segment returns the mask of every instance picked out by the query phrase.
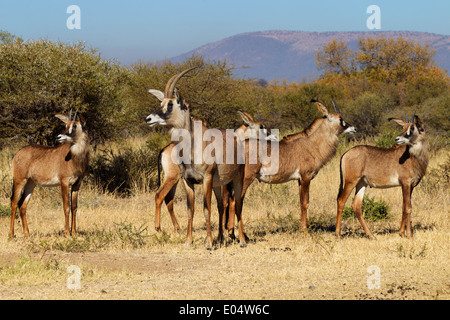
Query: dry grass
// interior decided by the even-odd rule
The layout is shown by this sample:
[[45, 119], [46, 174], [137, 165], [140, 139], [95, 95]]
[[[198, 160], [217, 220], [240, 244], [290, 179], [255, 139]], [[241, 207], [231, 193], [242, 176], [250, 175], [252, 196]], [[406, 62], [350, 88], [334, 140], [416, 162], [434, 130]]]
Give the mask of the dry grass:
[[[180, 234], [174, 232], [166, 208], [162, 212], [162, 225], [164, 232], [159, 234], [153, 231], [154, 217], [154, 192], [135, 192], [129, 199], [101, 193], [93, 186], [85, 186], [80, 195], [78, 222], [79, 235], [66, 239], [62, 234], [64, 225], [59, 189], [36, 189], [28, 207], [28, 217], [31, 239], [23, 239], [20, 220], [16, 220], [16, 240], [7, 240], [10, 218], [0, 216], [0, 299], [286, 299], [446, 299], [450, 298], [449, 259], [448, 190], [436, 188], [431, 192], [422, 187], [433, 183], [424, 180], [414, 192], [412, 216], [414, 239], [407, 239], [397, 236], [401, 212], [401, 189], [368, 190], [368, 195], [386, 201], [392, 209], [393, 220], [367, 223], [378, 239], [372, 242], [363, 236], [358, 220], [344, 220], [342, 239], [337, 240], [334, 235], [336, 197], [339, 183], [337, 155], [312, 182], [308, 220], [310, 231], [306, 234], [298, 232], [299, 210], [298, 187], [296, 182], [272, 186], [256, 182], [251, 186], [244, 207], [244, 223], [250, 240], [246, 249], [235, 243], [216, 247], [211, 251], [204, 250], [203, 241], [206, 234], [199, 195], [196, 202], [197, 213], [194, 220], [194, 245], [184, 249], [185, 230]], [[82, 269], [81, 290], [68, 290], [68, 265], [77, 265]], [[180, 225], [185, 228], [186, 222], [184, 191], [180, 188], [177, 193], [175, 209]], [[381, 289], [369, 289], [367, 267], [377, 265], [381, 273]], [[0, 156], [0, 181], [10, 181], [9, 170], [10, 156], [4, 152]], [[0, 209], [9, 207], [7, 182], [0, 184]], [[441, 151], [431, 159], [430, 170], [446, 162], [448, 151]], [[217, 216], [214, 209], [213, 228], [217, 235]]]

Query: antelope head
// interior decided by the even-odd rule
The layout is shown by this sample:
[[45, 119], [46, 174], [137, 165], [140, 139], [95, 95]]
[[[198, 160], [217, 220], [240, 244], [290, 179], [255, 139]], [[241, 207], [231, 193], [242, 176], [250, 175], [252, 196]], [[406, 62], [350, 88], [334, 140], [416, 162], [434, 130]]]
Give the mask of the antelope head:
[[278, 137], [274, 134], [272, 134], [270, 129], [269, 129], [264, 125], [260, 116], [258, 112], [259, 121], [254, 121], [252, 117], [247, 113], [242, 111], [238, 111], [239, 114], [243, 120], [248, 126], [250, 132], [246, 132], [246, 136], [250, 138], [257, 138], [267, 140], [278, 141]]
[[389, 120], [392, 120], [403, 127], [403, 131], [402, 134], [396, 137], [395, 142], [397, 144], [404, 144], [412, 146], [421, 142], [425, 139], [425, 130], [422, 122], [420, 118], [414, 112], [410, 121], [406, 115], [406, 121], [396, 118], [389, 118]]
[[173, 76], [166, 85], [164, 93], [158, 90], [152, 89], [148, 91], [161, 101], [161, 108], [146, 117], [146, 122], [151, 126], [157, 125], [170, 126], [176, 128], [183, 128], [187, 117], [189, 116], [189, 105], [181, 96], [176, 88], [176, 85], [180, 78], [190, 71], [196, 68], [196, 67], [185, 70]]
[[332, 99], [332, 101], [335, 113], [330, 112], [328, 108], [322, 103], [316, 99], [312, 99], [311, 102], [315, 102], [320, 112], [323, 114], [324, 118], [327, 118], [330, 123], [332, 127], [336, 128], [338, 135], [343, 133], [356, 134], [356, 129], [352, 126], [345, 122], [337, 105]]
[[60, 114], [56, 114], [55, 116], [66, 124], [66, 128], [65, 131], [57, 136], [57, 141], [61, 143], [66, 142], [70, 142], [72, 143], [78, 140], [83, 134], [83, 128], [85, 124], [84, 118], [76, 112], [72, 119], [72, 110], [68, 116]]

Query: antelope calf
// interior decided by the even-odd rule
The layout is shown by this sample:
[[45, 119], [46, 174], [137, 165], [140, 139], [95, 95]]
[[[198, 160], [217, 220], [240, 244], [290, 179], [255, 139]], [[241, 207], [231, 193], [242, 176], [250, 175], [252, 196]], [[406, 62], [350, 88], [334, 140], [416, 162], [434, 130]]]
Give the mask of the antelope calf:
[[364, 145], [353, 147], [342, 156], [340, 163], [340, 185], [337, 203], [336, 235], [340, 237], [341, 221], [341, 215], [346, 201], [351, 191], [355, 188], [355, 195], [352, 205], [354, 211], [365, 232], [370, 238], [374, 237], [365, 222], [361, 210], [361, 206], [366, 187], [379, 188], [401, 187], [403, 198], [403, 213], [399, 233], [403, 236], [406, 228], [406, 237], [412, 237], [410, 220], [411, 210], [411, 198], [412, 192], [426, 173], [429, 157], [426, 141], [426, 134], [421, 119], [413, 114], [411, 121], [389, 118], [403, 127], [403, 133], [394, 139], [396, 144], [391, 148], [387, 149]]
[[[176, 144], [172, 142], [161, 150], [158, 157], [158, 189], [155, 195], [155, 231], [161, 231], [161, 222], [160, 224], [162, 202], [165, 202], [171, 218], [172, 223], [176, 231], [181, 231], [173, 209], [173, 202], [178, 182], [181, 176], [179, 166], [172, 161], [171, 155]], [[256, 122], [247, 112], [237, 111], [245, 123], [236, 130], [236, 134], [239, 140], [243, 141], [247, 138], [263, 139], [272, 140], [276, 139], [262, 122], [260, 117]], [[234, 194], [228, 194], [228, 188], [224, 185], [222, 188], [222, 198], [217, 200], [218, 205], [224, 205], [223, 210], [234, 210]], [[160, 164], [164, 172], [165, 178], [162, 186], [160, 183]], [[225, 231], [225, 218], [222, 222], [222, 230]]]
[[[11, 200], [11, 223], [9, 235], [10, 239], [14, 237], [14, 224], [17, 207], [19, 207], [20, 216], [22, 221], [24, 236], [29, 237], [29, 231], [26, 216], [26, 208], [32, 193], [36, 185], [47, 187], [53, 187], [60, 186], [62, 194], [64, 212], [65, 216], [65, 235], [76, 234], [76, 219], [78, 192], [83, 178], [88, 173], [89, 159], [89, 145], [88, 136], [84, 129], [85, 124], [83, 119], [75, 113], [75, 117], [58, 114], [54, 115], [66, 124], [66, 131], [62, 134], [58, 135], [57, 139], [60, 144], [54, 147], [35, 145], [30, 145], [23, 148], [17, 152], [12, 161], [13, 179], [13, 184]], [[72, 223], [70, 233], [69, 230], [69, 213], [70, 209], [72, 213]], [[69, 190], [70, 194], [71, 207], [69, 209]]]
[[[337, 105], [333, 102], [336, 113], [333, 113], [322, 103], [314, 99], [310, 102], [315, 102], [323, 117], [317, 119], [307, 128], [303, 132], [287, 136], [280, 141], [278, 147], [278, 163], [273, 164], [263, 158], [259, 159], [256, 164], [249, 163], [250, 156], [246, 145], [246, 156], [245, 173], [243, 185], [242, 197], [244, 197], [246, 190], [255, 179], [266, 183], [273, 184], [285, 183], [292, 180], [297, 180], [298, 182], [301, 207], [301, 229], [306, 232], [307, 226], [307, 209], [309, 201], [309, 189], [311, 181], [317, 174], [322, 167], [333, 157], [336, 151], [338, 143], [338, 136], [343, 133], [348, 133], [352, 134], [356, 132], [355, 128], [344, 121]], [[273, 147], [268, 144], [269, 149], [268, 153], [273, 152]], [[278, 172], [273, 172], [272, 167], [278, 167]]]

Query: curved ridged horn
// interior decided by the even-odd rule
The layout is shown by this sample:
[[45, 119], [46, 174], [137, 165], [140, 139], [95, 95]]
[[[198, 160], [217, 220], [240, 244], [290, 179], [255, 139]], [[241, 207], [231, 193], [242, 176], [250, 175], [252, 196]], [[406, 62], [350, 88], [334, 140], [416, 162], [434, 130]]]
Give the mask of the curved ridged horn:
[[260, 114], [258, 110], [257, 112], [257, 116], [258, 115], [259, 122], [262, 122], [262, 119]]
[[77, 118], [77, 114], [78, 110], [76, 110], [73, 120], [73, 121], [77, 121], [76, 118]]
[[194, 67], [185, 70], [171, 77], [166, 86], [164, 95], [166, 99], [167, 98], [173, 98], [173, 97], [175, 86], [178, 80], [184, 75], [188, 72], [194, 69], [198, 68], [199, 67]]
[[414, 123], [415, 119], [415, 115], [416, 111], [415, 109], [414, 112], [411, 118], [411, 123]]
[[332, 99], [332, 103], [334, 107], [335, 111], [335, 112], [340, 114], [341, 113], [338, 106], [337, 105], [334, 100], [335, 99]]
[[406, 112], [405, 111], [406, 123], [409, 123], [409, 120]]

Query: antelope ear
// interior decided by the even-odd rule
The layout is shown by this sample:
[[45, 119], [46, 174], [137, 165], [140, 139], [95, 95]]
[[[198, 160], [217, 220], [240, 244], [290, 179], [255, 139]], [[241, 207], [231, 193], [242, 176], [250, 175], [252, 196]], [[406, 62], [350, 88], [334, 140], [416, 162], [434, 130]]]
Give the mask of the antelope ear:
[[404, 120], [396, 118], [389, 118], [388, 121], [392, 121], [391, 120], [402, 126], [406, 125], [406, 122]]
[[65, 115], [60, 114], [56, 114], [55, 117], [56, 117], [62, 121], [67, 124], [67, 123], [69, 120], [69, 118]]
[[149, 89], [149, 92], [157, 98], [159, 99], [157, 100], [163, 101], [164, 97], [164, 93], [158, 90], [153, 89]]
[[238, 110], [238, 112], [241, 117], [246, 124], [251, 125], [253, 122], [253, 120], [250, 115], [245, 112], [243, 112]]
[[315, 102], [317, 106], [319, 111], [325, 116], [328, 116], [329, 115], [329, 111], [327, 107], [323, 104], [320, 102], [316, 100], [313, 100], [313, 102]]
[[420, 118], [416, 115], [413, 120], [416, 124], [417, 128], [418, 128], [419, 132], [423, 132], [424, 130], [423, 123]]
[[81, 114], [78, 114], [78, 118], [83, 128], [84, 126], [85, 128], [86, 122], [84, 118]]

